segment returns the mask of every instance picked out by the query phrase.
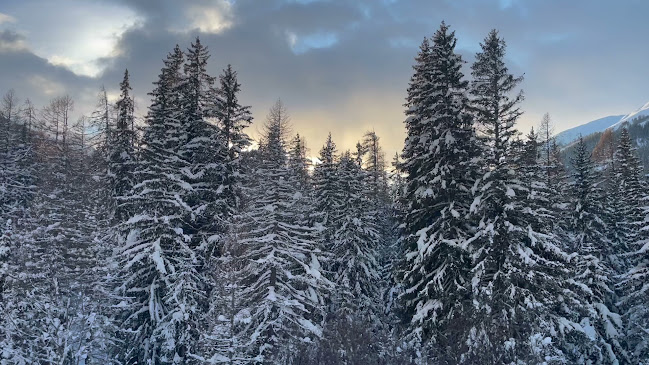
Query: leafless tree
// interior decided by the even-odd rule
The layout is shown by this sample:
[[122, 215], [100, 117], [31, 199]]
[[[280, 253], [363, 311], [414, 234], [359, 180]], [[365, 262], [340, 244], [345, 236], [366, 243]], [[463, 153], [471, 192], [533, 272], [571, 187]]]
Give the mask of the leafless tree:
[[[271, 133], [277, 133], [274, 131], [279, 131], [280, 135], [280, 139], [285, 147], [285, 145], [291, 133], [290, 116], [285, 106], [279, 98], [274, 105], [270, 109], [268, 113], [263, 127], [262, 136], [267, 136]], [[261, 147], [265, 144], [264, 138], [262, 138], [260, 142]]]
[[539, 133], [541, 138], [543, 158], [546, 166], [550, 166], [552, 162], [552, 143], [554, 131], [554, 126], [552, 123], [551, 118], [549, 113], [545, 113], [541, 121], [539, 128]]
[[43, 109], [41, 115], [47, 131], [54, 135], [54, 142], [59, 143], [59, 137], [61, 137], [61, 141], [64, 146], [67, 144], [71, 126], [69, 120], [75, 104], [69, 95], [62, 96], [52, 99], [48, 105]]
[[6, 149], [9, 145], [9, 138], [10, 132], [9, 130], [16, 121], [18, 112], [18, 100], [13, 89], [10, 89], [2, 98], [0, 102], [0, 114], [2, 121], [1, 129], [2, 141]]
[[23, 123], [23, 140], [26, 141], [31, 136], [37, 120], [36, 109], [30, 99], [26, 99], [23, 104], [22, 111], [22, 115], [24, 120]]

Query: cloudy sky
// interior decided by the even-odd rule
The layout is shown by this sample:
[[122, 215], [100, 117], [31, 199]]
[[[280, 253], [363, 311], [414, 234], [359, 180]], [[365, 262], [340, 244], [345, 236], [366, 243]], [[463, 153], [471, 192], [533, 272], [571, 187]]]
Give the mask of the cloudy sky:
[[317, 153], [329, 130], [341, 148], [351, 148], [366, 130], [373, 129], [380, 135], [388, 154], [400, 149], [404, 140], [403, 103], [413, 61], [423, 37], [432, 35], [443, 19], [451, 26], [458, 38], [458, 51], [471, 63], [481, 41], [491, 28], [497, 28], [508, 43], [508, 65], [515, 74], [524, 74], [525, 112], [519, 128], [526, 131], [538, 122], [546, 111], [550, 113], [558, 131], [607, 115], [627, 113], [649, 101], [649, 52], [646, 22], [649, 2], [642, 0], [314, 0], [0, 0], [0, 93], [13, 88], [21, 98], [29, 97], [39, 106], [55, 96], [68, 93], [76, 100], [76, 113], [89, 113], [102, 83], [114, 95], [124, 69], [129, 68], [140, 114], [145, 114], [150, 89], [162, 65], [162, 60], [176, 43], [186, 48], [197, 35], [210, 48], [210, 71], [215, 76], [230, 62], [238, 72], [243, 89], [240, 101], [252, 106], [257, 124], [261, 123], [269, 107], [280, 97], [290, 110], [295, 131], [305, 135], [313, 153]]

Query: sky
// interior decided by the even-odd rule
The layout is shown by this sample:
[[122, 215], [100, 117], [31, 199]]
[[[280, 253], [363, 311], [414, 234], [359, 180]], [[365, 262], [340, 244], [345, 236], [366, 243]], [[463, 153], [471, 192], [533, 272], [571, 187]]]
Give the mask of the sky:
[[44, 106], [52, 98], [66, 93], [75, 99], [75, 113], [88, 115], [93, 109], [99, 88], [104, 84], [113, 98], [124, 71], [128, 67], [139, 115], [145, 115], [150, 92], [164, 59], [177, 43], [185, 49], [198, 36], [211, 53], [208, 69], [215, 77], [230, 63], [237, 72], [242, 86], [241, 103], [252, 106], [255, 122], [248, 132], [256, 137], [269, 108], [279, 99], [289, 108], [294, 131], [304, 136], [314, 156], [330, 131], [340, 150], [351, 149], [367, 130], [375, 130], [389, 156], [402, 149], [405, 134], [403, 106], [414, 60], [423, 37], [431, 37], [443, 19], [458, 36], [457, 50], [467, 62], [465, 74], [487, 32], [496, 27], [507, 43], [506, 63], [514, 75], [525, 75], [521, 86], [526, 96], [518, 129], [525, 132], [539, 123], [544, 113], [550, 113], [556, 132], [608, 115], [627, 114], [649, 101], [649, 52], [646, 23], [649, 1], [637, 0], [231, 0], [0, 0], [0, 94], [12, 88], [21, 99], [28, 97], [38, 106]]

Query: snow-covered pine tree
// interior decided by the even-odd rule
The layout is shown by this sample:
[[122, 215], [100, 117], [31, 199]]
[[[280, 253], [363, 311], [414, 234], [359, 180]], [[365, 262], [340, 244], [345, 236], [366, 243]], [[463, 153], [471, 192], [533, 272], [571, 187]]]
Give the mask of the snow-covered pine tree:
[[[333, 140], [331, 133], [329, 133], [325, 143], [319, 152], [318, 161], [314, 168], [312, 180], [313, 184], [313, 220], [318, 229], [318, 246], [325, 254], [322, 261], [323, 269], [328, 279], [333, 280], [334, 276], [335, 257], [328, 255], [332, 251], [335, 244], [335, 236], [337, 228], [343, 218], [341, 209], [345, 204], [338, 178], [339, 169], [336, 144]], [[360, 166], [364, 152], [361, 146], [358, 142], [354, 160]], [[333, 299], [331, 296], [327, 301], [327, 314], [334, 312]]]
[[244, 269], [242, 301], [247, 304], [248, 319], [243, 327], [244, 338], [249, 340], [248, 347], [253, 363], [273, 364], [286, 362], [301, 344], [315, 342], [320, 338], [322, 331], [323, 308], [327, 282], [320, 270], [320, 254], [315, 241], [315, 229], [306, 225], [296, 208], [303, 197], [296, 189], [297, 185], [289, 173], [285, 143], [286, 123], [284, 107], [278, 102], [270, 111], [260, 145], [260, 162], [256, 171], [255, 181], [264, 181], [252, 191], [251, 203], [247, 210], [245, 226], [241, 236], [241, 242], [245, 247], [243, 258], [247, 264]]
[[402, 234], [403, 220], [406, 212], [403, 197], [405, 181], [401, 171], [399, 153], [395, 152], [389, 177], [389, 192], [391, 203], [390, 211], [392, 225], [389, 227], [391, 235], [388, 235], [385, 239], [386, 245], [383, 251], [381, 260], [382, 274], [385, 283], [383, 304], [385, 304], [384, 312], [387, 317], [386, 321], [391, 327], [394, 332], [400, 329], [399, 311], [397, 307], [399, 303], [398, 299], [403, 288], [399, 278], [399, 273], [401, 269], [399, 265], [403, 260], [403, 253], [399, 238]]
[[620, 134], [618, 145], [614, 159], [614, 167], [615, 177], [612, 179], [619, 193], [617, 203], [619, 210], [614, 218], [621, 234], [617, 246], [612, 248], [613, 253], [617, 258], [617, 262], [613, 263], [620, 274], [628, 268], [624, 253], [630, 252], [630, 246], [647, 236], [642, 230], [644, 221], [643, 202], [646, 196], [646, 184], [643, 178], [643, 168], [640, 163], [636, 150], [633, 146], [627, 127], [625, 125]]
[[340, 208], [344, 203], [338, 193], [337, 180], [336, 145], [332, 138], [331, 133], [329, 133], [326, 141], [319, 153], [319, 162], [315, 165], [313, 173], [314, 199], [315, 207], [314, 217], [321, 229], [319, 241], [321, 249], [325, 252], [330, 252], [333, 242], [333, 237], [335, 229], [335, 222], [339, 221], [340, 212]]
[[[339, 219], [333, 222], [333, 239], [330, 250], [326, 253], [330, 255], [328, 265], [335, 288], [325, 333], [325, 339], [320, 350], [325, 352], [327, 361], [337, 363], [362, 363], [371, 359], [378, 361], [384, 355], [381, 335], [383, 319], [381, 298], [383, 285], [379, 264], [379, 253], [382, 246], [379, 224], [379, 217], [375, 205], [371, 179], [347, 150], [341, 157], [337, 164], [336, 185], [342, 204], [339, 208]], [[350, 333], [355, 333], [356, 338], [346, 338]]]
[[120, 247], [117, 251], [117, 292], [124, 298], [116, 306], [119, 310], [118, 317], [125, 343], [130, 344], [121, 355], [125, 364], [172, 364], [185, 362], [194, 345], [191, 333], [199, 328], [195, 320], [198, 309], [195, 298], [201, 294], [202, 284], [198, 284], [195, 266], [200, 259], [192, 243], [192, 237], [185, 229], [193, 211], [186, 201], [187, 193], [192, 187], [184, 178], [190, 167], [185, 155], [181, 154], [188, 138], [186, 118], [194, 116], [200, 105], [188, 105], [188, 96], [183, 93], [188, 89], [182, 70], [185, 55], [177, 45], [166, 59], [152, 96], [152, 103], [146, 121], [143, 138], [143, 148], [134, 174], [136, 181], [131, 193], [124, 200], [132, 217], [118, 226]]
[[[287, 154], [288, 158], [287, 162], [288, 168], [289, 179], [296, 192], [296, 198], [299, 198], [293, 206], [293, 210], [297, 216], [297, 220], [306, 226], [314, 226], [315, 221], [314, 202], [314, 191], [311, 182], [311, 177], [309, 173], [309, 169], [311, 162], [307, 157], [307, 149], [305, 140], [298, 133], [291, 141]], [[321, 256], [325, 256], [324, 252]]]
[[181, 122], [187, 132], [186, 141], [181, 148], [180, 152], [187, 164], [187, 168], [181, 170], [183, 175], [182, 179], [187, 181], [185, 201], [191, 211], [190, 220], [186, 222], [185, 233], [193, 235], [192, 246], [201, 247], [204, 251], [208, 246], [208, 240], [213, 240], [215, 235], [225, 233], [227, 223], [222, 220], [223, 213], [227, 210], [223, 195], [223, 178], [225, 174], [225, 162], [224, 158], [228, 153], [227, 145], [217, 126], [207, 121], [219, 108], [213, 105], [219, 101], [209, 100], [213, 91], [214, 78], [207, 74], [206, 67], [209, 56], [207, 48], [201, 44], [198, 37], [187, 52], [187, 61], [184, 66], [185, 80], [182, 91]]
[[335, 227], [334, 240], [331, 250], [334, 272], [334, 281], [338, 298], [336, 305], [342, 316], [356, 314], [367, 317], [368, 322], [379, 321], [380, 276], [378, 266], [378, 252], [381, 247], [381, 238], [379, 232], [378, 215], [371, 201], [372, 187], [368, 187], [368, 179], [365, 172], [358, 165], [347, 150], [342, 156], [338, 164], [338, 172], [337, 176], [339, 192], [344, 205], [340, 207], [341, 221], [336, 223]]
[[391, 164], [392, 167], [388, 176], [389, 182], [389, 194], [392, 207], [393, 215], [397, 217], [396, 222], [401, 221], [400, 216], [404, 214], [403, 201], [403, 196], [405, 184], [405, 179], [402, 173], [401, 163], [399, 153], [396, 151]]
[[239, 213], [241, 194], [241, 177], [240, 153], [251, 144], [250, 138], [243, 129], [251, 124], [253, 118], [250, 111], [250, 107], [241, 105], [238, 99], [241, 90], [241, 86], [237, 79], [237, 73], [229, 64], [219, 77], [219, 87], [215, 90], [216, 96], [215, 109], [213, 113], [220, 129], [222, 143], [227, 147], [225, 151], [224, 162], [225, 167], [222, 191], [223, 189], [224, 200], [227, 204], [221, 215], [226, 221], [234, 215]]
[[426, 38], [422, 43], [408, 90], [406, 120], [407, 136], [403, 152], [402, 172], [406, 174], [404, 199], [406, 212], [402, 219], [401, 245], [404, 250], [403, 275], [403, 301], [409, 336], [414, 343], [432, 344], [439, 361], [457, 362], [458, 336], [466, 328], [470, 301], [468, 287], [470, 260], [467, 250], [467, 241], [472, 235], [467, 217], [472, 199], [470, 192], [477, 171], [472, 162], [477, 152], [471, 120], [466, 110], [468, 100], [466, 93], [468, 84], [461, 71], [463, 62], [460, 55], [455, 52], [456, 36], [443, 22], [432, 38], [432, 46]]
[[[649, 288], [647, 281], [649, 277], [649, 257], [647, 247], [648, 238], [647, 231], [647, 203], [646, 182], [642, 177], [643, 170], [629, 136], [628, 130], [625, 126], [622, 131], [615, 156], [616, 177], [613, 182], [618, 186], [619, 196], [619, 215], [615, 218], [620, 227], [622, 247], [614, 247], [619, 261], [627, 270], [621, 276], [618, 285], [618, 292], [621, 296], [618, 304], [623, 314], [625, 329], [624, 345], [631, 363], [645, 364], [649, 362], [649, 342], [647, 338], [647, 328], [649, 328], [649, 311], [647, 307]], [[624, 256], [624, 248], [628, 254]]]
[[244, 129], [251, 121], [250, 107], [239, 105], [238, 97], [241, 87], [236, 78], [236, 73], [229, 65], [219, 77], [220, 86], [213, 90], [215, 101], [208, 113], [216, 120], [221, 142], [225, 148], [221, 149], [218, 163], [223, 165], [221, 185], [215, 188], [221, 191], [220, 202], [214, 209], [214, 219], [218, 221], [219, 231], [212, 234], [208, 239], [209, 246], [207, 255], [209, 259], [206, 263], [206, 273], [210, 276], [213, 286], [210, 291], [209, 306], [207, 313], [208, 328], [201, 345], [201, 355], [208, 363], [221, 363], [242, 364], [248, 361], [245, 352], [245, 339], [240, 337], [240, 312], [245, 306], [240, 300], [241, 282], [241, 271], [245, 263], [241, 258], [244, 248], [239, 241], [243, 194], [242, 188], [243, 182], [241, 159], [242, 152], [251, 142]]
[[223, 194], [227, 167], [228, 145], [217, 125], [211, 120], [219, 109], [218, 104], [213, 95], [215, 78], [206, 73], [207, 62], [210, 56], [208, 50], [197, 37], [188, 50], [184, 70], [185, 82], [182, 89], [181, 123], [186, 133], [186, 141], [179, 152], [187, 164], [181, 171], [181, 179], [186, 182], [184, 201], [190, 214], [184, 217], [185, 222], [183, 233], [191, 237], [190, 248], [193, 252], [191, 260], [183, 262], [183, 267], [177, 268], [178, 286], [174, 291], [183, 291], [184, 303], [178, 307], [182, 312], [187, 304], [186, 322], [178, 332], [179, 339], [187, 348], [189, 354], [197, 353], [196, 343], [207, 324], [200, 319], [200, 313], [206, 313], [209, 307], [208, 299], [210, 294], [211, 286], [209, 282], [207, 256], [215, 253], [214, 246], [223, 245], [223, 238], [228, 229], [228, 197]]
[[575, 281], [584, 285], [583, 300], [588, 316], [580, 321], [593, 343], [579, 350], [584, 358], [599, 364], [625, 363], [626, 354], [620, 343], [622, 326], [621, 318], [616, 309], [617, 296], [614, 290], [614, 271], [610, 260], [613, 256], [612, 245], [608, 238], [605, 217], [604, 199], [590, 154], [582, 138], [580, 137], [572, 163], [574, 169], [571, 201], [572, 213], [570, 235], [573, 248], [579, 254], [575, 259]]
[[394, 209], [389, 182], [389, 178], [383, 149], [380, 143], [380, 137], [373, 131], [369, 131], [364, 134], [362, 144], [357, 145], [357, 150], [363, 153], [365, 162], [361, 158], [360, 165], [366, 176], [365, 190], [364, 194], [369, 204], [365, 209], [373, 215], [374, 222], [377, 226], [380, 243], [376, 250], [381, 254], [377, 258], [379, 262], [381, 282], [380, 286], [384, 296], [394, 285], [394, 261], [396, 252], [393, 246], [397, 243], [399, 234], [395, 228], [399, 224]]
[[309, 193], [311, 193], [309, 184], [311, 179], [309, 172], [309, 167], [311, 166], [311, 162], [307, 157], [307, 148], [304, 139], [297, 133], [291, 142], [289, 153], [289, 159], [288, 161], [291, 174], [296, 177], [300, 189], [305, 190]]
[[[88, 167], [90, 190], [88, 198], [96, 208], [95, 218], [98, 232], [103, 232], [102, 242], [115, 242], [110, 236], [114, 231], [106, 227], [115, 222], [115, 208], [117, 203], [113, 193], [109, 168], [109, 160], [111, 141], [111, 130], [115, 130], [115, 113], [117, 109], [114, 104], [109, 102], [107, 90], [102, 86], [97, 96], [96, 106], [87, 121], [89, 134], [86, 142], [90, 147], [90, 159]], [[106, 244], [96, 248], [103, 250], [103, 252], [98, 252], [99, 256], [111, 256], [114, 245]], [[133, 177], [131, 177], [131, 187], [133, 182]], [[137, 149], [134, 157], [137, 158]]]
[[121, 202], [133, 186], [133, 174], [136, 162], [136, 150], [133, 144], [134, 138], [134, 131], [130, 128], [134, 121], [134, 104], [133, 99], [130, 95], [131, 89], [128, 70], [125, 70], [124, 77], [120, 85], [120, 96], [116, 103], [117, 113], [117, 117], [114, 130], [109, 135], [107, 174], [110, 193], [110, 197], [113, 202], [110, 209], [114, 221], [119, 222], [127, 220], [130, 216], [127, 210], [128, 205]]
[[540, 156], [539, 151], [540, 144], [539, 142], [538, 135], [532, 127], [530, 131], [525, 137], [524, 146], [522, 150], [522, 154], [520, 157], [521, 161], [521, 165], [526, 166], [530, 166], [537, 165]]
[[472, 67], [473, 80], [471, 84], [472, 106], [483, 146], [483, 175], [476, 187], [476, 198], [470, 210], [480, 219], [476, 236], [470, 245], [474, 263], [471, 282], [474, 310], [464, 342], [468, 347], [461, 360], [466, 363], [478, 361], [488, 363], [518, 363], [554, 360], [561, 361], [563, 327], [577, 318], [565, 309], [575, 304], [574, 294], [561, 286], [568, 273], [566, 266], [569, 256], [560, 249], [556, 238], [550, 233], [534, 231], [543, 205], [529, 206], [530, 188], [525, 185], [519, 159], [520, 149], [514, 124], [522, 113], [518, 106], [523, 97], [522, 92], [514, 93], [522, 78], [511, 75], [504, 63], [505, 43], [493, 29], [481, 45], [482, 50], [476, 54], [476, 60]]
[[537, 232], [548, 233], [553, 233], [552, 223], [555, 218], [554, 210], [552, 208], [552, 198], [555, 192], [548, 188], [547, 182], [546, 167], [544, 144], [543, 140], [539, 140], [539, 136], [532, 128], [524, 141], [516, 141], [513, 148], [517, 148], [521, 151], [512, 159], [517, 168], [522, 183], [526, 190], [524, 205], [528, 207], [535, 212], [530, 218], [529, 222], [533, 230]]
[[385, 155], [379, 141], [380, 141], [380, 137], [373, 131], [367, 131], [363, 137], [362, 146], [364, 152], [367, 157], [363, 167], [368, 172], [370, 180], [369, 181], [372, 192], [374, 196], [374, 200], [383, 202], [384, 203], [388, 201], [387, 173], [386, 168]]

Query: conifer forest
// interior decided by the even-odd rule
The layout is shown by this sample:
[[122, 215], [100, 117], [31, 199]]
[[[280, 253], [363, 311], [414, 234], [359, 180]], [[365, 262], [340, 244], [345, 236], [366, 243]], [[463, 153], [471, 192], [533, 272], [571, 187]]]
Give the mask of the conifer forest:
[[123, 73], [116, 99], [101, 88], [93, 114], [73, 119], [75, 101], [63, 93], [46, 105], [35, 105], [3, 83], [0, 111], [0, 365], [55, 364], [86, 365], [257, 364], [308, 365], [491, 364], [649, 364], [649, 184], [628, 125], [623, 125], [606, 158], [593, 159], [591, 146], [581, 139], [565, 150], [555, 140], [549, 119], [533, 130], [517, 131], [525, 80], [508, 69], [506, 42], [494, 29], [476, 47], [475, 61], [469, 63], [457, 52], [455, 31], [443, 22], [412, 54], [412, 68], [401, 120], [394, 120], [394, 130], [406, 128], [404, 147], [394, 156], [386, 156], [379, 135], [371, 130], [360, 136], [355, 149], [342, 150], [330, 134], [308, 144], [292, 126], [290, 102], [278, 100], [260, 124], [259, 137], [251, 138], [252, 111], [239, 92], [256, 86], [240, 84], [236, 65], [220, 65], [220, 75], [209, 75], [210, 49], [199, 39], [173, 47], [159, 65], [142, 118], [136, 116], [129, 71]]

